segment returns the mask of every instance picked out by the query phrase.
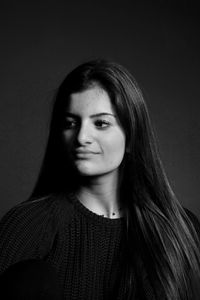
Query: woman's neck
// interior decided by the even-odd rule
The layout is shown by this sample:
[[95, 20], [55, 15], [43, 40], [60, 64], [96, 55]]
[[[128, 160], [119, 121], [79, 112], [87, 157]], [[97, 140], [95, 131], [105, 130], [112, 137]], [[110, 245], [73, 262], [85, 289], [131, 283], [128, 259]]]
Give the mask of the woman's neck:
[[119, 196], [118, 181], [116, 176], [109, 176], [109, 173], [108, 176], [104, 176], [96, 178], [92, 177], [90, 178], [84, 179], [77, 193], [77, 196], [80, 202], [87, 208], [93, 212], [99, 215], [103, 215], [110, 218], [117, 218], [121, 216]]

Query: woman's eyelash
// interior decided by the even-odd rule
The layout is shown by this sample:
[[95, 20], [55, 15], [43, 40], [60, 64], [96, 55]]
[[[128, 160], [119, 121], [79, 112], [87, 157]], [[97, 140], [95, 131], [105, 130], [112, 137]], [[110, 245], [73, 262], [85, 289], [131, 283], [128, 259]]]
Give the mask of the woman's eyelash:
[[65, 128], [73, 128], [77, 126], [77, 121], [73, 120], [65, 120], [64, 125]]
[[96, 120], [95, 123], [96, 126], [100, 128], [105, 128], [111, 125], [111, 123], [106, 120]]
[[[64, 128], [67, 129], [72, 129], [78, 127], [76, 126], [81, 126], [77, 120], [65, 120], [64, 123]], [[97, 128], [102, 129], [109, 127], [112, 124], [109, 121], [105, 120], [96, 120], [94, 123], [94, 124]]]

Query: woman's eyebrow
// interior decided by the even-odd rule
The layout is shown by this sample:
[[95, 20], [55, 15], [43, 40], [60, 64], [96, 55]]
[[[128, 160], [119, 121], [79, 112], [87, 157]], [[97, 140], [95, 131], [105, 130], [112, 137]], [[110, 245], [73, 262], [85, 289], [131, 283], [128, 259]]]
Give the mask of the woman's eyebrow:
[[[111, 113], [105, 112], [100, 112], [102, 113], [98, 113], [90, 115], [91, 119], [92, 118], [103, 116], [111, 116], [115, 118], [117, 116]], [[66, 117], [70, 117], [75, 118], [79, 117], [78, 115], [70, 112], [66, 112], [65, 115], [66, 113]]]
[[106, 112], [100, 112], [102, 113], [98, 113], [90, 115], [90, 117], [94, 118], [92, 117], [98, 117], [108, 115], [109, 116], [116, 117], [114, 114]]
[[77, 115], [69, 112], [65, 112], [65, 116], [68, 117], [75, 117], [73, 118], [78, 117]]

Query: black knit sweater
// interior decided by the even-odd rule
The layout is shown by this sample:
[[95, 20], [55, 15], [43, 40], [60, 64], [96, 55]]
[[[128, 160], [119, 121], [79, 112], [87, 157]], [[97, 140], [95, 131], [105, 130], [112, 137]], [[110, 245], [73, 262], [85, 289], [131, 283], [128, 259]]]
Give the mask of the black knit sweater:
[[[125, 223], [123, 218], [117, 219], [110, 219], [99, 216], [85, 208], [73, 195], [67, 196], [51, 196], [33, 201], [24, 202], [11, 209], [3, 218], [0, 223], [0, 274], [9, 266], [19, 261], [27, 259], [36, 258], [42, 259], [48, 262], [55, 267], [63, 289], [64, 299], [71, 300], [79, 299], [86, 300], [127, 299], [124, 295], [125, 287], [125, 280], [122, 272], [124, 266], [123, 259], [123, 247], [122, 238], [124, 235]], [[154, 299], [153, 291], [147, 281], [145, 283], [147, 299]]]
[[121, 240], [124, 224], [123, 218], [117, 219], [111, 219], [96, 215], [83, 206], [74, 196], [69, 197], [47, 197], [40, 200], [25, 202], [13, 208], [5, 215], [0, 224], [0, 273], [4, 271], [10, 265], [21, 260], [36, 258], [40, 258], [49, 262], [56, 268], [64, 293], [64, 299], [72, 300], [77, 299], [105, 300], [106, 299], [123, 299], [123, 283], [121, 279], [122, 262], [121, 259], [122, 244]]

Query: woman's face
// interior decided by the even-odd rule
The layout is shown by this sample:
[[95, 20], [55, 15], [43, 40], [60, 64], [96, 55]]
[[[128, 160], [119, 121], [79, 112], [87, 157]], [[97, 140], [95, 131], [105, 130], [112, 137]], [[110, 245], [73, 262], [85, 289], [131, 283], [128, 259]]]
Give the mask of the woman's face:
[[123, 159], [125, 151], [125, 133], [120, 125], [110, 100], [108, 93], [100, 87], [96, 85], [82, 92], [71, 94], [69, 104], [66, 109], [65, 120], [65, 125], [63, 131], [63, 140], [66, 147], [66, 154], [81, 176], [93, 176], [104, 175], [110, 173], [116, 173]]

